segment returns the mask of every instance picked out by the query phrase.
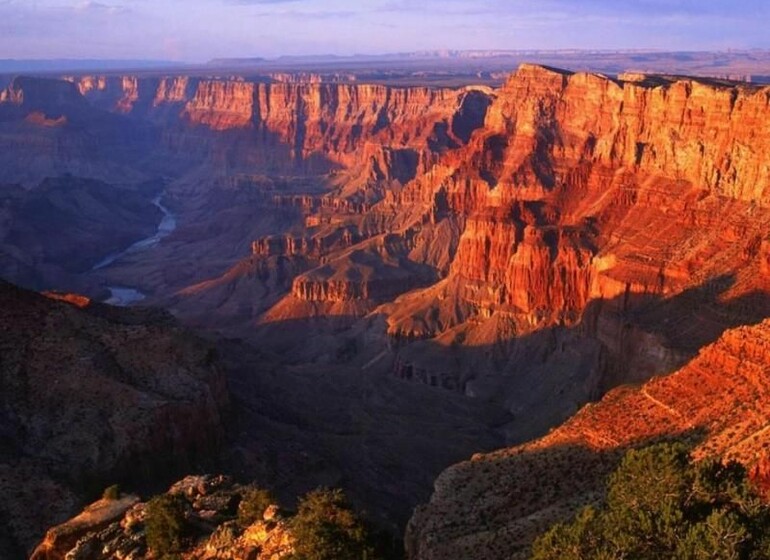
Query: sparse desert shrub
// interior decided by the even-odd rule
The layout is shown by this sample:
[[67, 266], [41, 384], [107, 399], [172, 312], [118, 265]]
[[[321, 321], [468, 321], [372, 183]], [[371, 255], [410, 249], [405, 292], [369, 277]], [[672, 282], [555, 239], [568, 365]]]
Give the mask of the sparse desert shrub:
[[770, 557], [770, 506], [762, 502], [750, 481], [743, 466], [734, 462], [725, 463], [712, 459], [693, 464], [686, 447], [680, 444], [663, 443], [628, 452], [608, 483], [606, 504], [601, 508], [586, 507], [582, 509], [572, 522], [555, 525], [534, 542], [533, 560], [607, 560], [617, 558], [705, 560], [709, 559], [752, 560]]
[[361, 519], [352, 511], [342, 491], [321, 488], [310, 492], [300, 500], [297, 514], [292, 520], [291, 526], [295, 541], [295, 552], [290, 560], [373, 560], [374, 554], [368, 543], [367, 531]]
[[115, 484], [108, 487], [104, 490], [102, 495], [102, 499], [112, 501], [120, 499], [120, 489], [119, 485]]
[[147, 505], [147, 514], [145, 525], [147, 545], [158, 557], [166, 557], [174, 554], [182, 549], [185, 537], [188, 529], [185, 517], [185, 501], [183, 497], [177, 495], [165, 494], [151, 499]]
[[257, 521], [261, 520], [266, 509], [275, 502], [270, 492], [264, 489], [255, 487], [249, 487], [244, 492], [237, 511], [238, 522], [241, 527], [247, 527]]

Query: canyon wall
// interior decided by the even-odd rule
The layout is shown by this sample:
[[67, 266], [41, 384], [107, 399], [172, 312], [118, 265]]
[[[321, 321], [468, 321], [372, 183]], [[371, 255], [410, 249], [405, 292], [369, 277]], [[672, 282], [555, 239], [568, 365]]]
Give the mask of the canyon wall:
[[224, 440], [223, 418], [230, 404], [224, 374], [211, 347], [177, 325], [171, 317], [159, 310], [122, 310], [90, 302], [87, 298], [58, 295], [48, 298], [0, 281], [0, 352], [3, 358], [0, 368], [2, 423], [0, 442], [0, 513], [13, 547], [28, 553], [46, 528], [71, 516], [84, 496], [92, 496], [113, 483], [141, 484], [205, 465], [215, 457]]
[[580, 507], [600, 501], [607, 477], [619, 462], [623, 450], [663, 437], [683, 438], [693, 444], [695, 459], [714, 456], [738, 460], [747, 466], [761, 484], [766, 484], [767, 435], [770, 412], [767, 405], [770, 374], [770, 320], [757, 325], [729, 330], [713, 344], [703, 348], [697, 357], [675, 373], [649, 381], [641, 387], [624, 387], [611, 391], [598, 403], [586, 405], [572, 419], [542, 438], [526, 444], [488, 454], [479, 454], [446, 470], [436, 481], [431, 502], [417, 509], [407, 529], [407, 556], [414, 559], [469, 558], [479, 559], [528, 558], [531, 541], [554, 523], [570, 519]]
[[[768, 222], [768, 168], [760, 154], [770, 138], [765, 116], [770, 103], [768, 88], [705, 79], [628, 75], [615, 79], [524, 64], [500, 89], [407, 87], [291, 80], [186, 77], [74, 77], [70, 85], [46, 83], [51, 95], [156, 129], [164, 153], [187, 159], [205, 156], [195, 175], [168, 188], [182, 209], [195, 201], [198, 221], [225, 190], [232, 199], [252, 191], [260, 193], [260, 207], [294, 207], [305, 222], [288, 235], [278, 227], [268, 236], [249, 239], [251, 259], [304, 258], [310, 270], [299, 268], [280, 310], [263, 317], [298, 318], [344, 301], [363, 301], [354, 311], [359, 317], [409, 291], [408, 305], [382, 308], [393, 341], [436, 339], [437, 345], [498, 345], [547, 329], [570, 329], [599, 342], [611, 360], [628, 361], [627, 314], [654, 313], [654, 305], [672, 305], [678, 315], [689, 298], [699, 297], [710, 317], [693, 316], [696, 331], [709, 333], [688, 342], [667, 327], [648, 328], [643, 317], [632, 320], [630, 330], [654, 348], [637, 345], [628, 377], [640, 379], [676, 366], [720, 332], [708, 326], [717, 317], [722, 329], [756, 317], [760, 312], [742, 301], [764, 286], [766, 275], [757, 273]], [[19, 79], [5, 91], [0, 107], [25, 105], [42, 86]], [[223, 286], [226, 282], [200, 277], [149, 287], [184, 295], [189, 285]], [[228, 186], [212, 186], [211, 176], [248, 178]], [[451, 385], [463, 390], [474, 373], [457, 372]], [[603, 382], [610, 386], [621, 373], [609, 365]], [[731, 283], [715, 293], [709, 282], [717, 277]], [[392, 233], [400, 243], [373, 242]], [[413, 363], [415, 368], [429, 372], [431, 364]], [[402, 354], [399, 363], [421, 360]]]
[[[393, 203], [430, 206], [434, 214], [455, 215], [464, 225], [445, 287], [426, 289], [423, 296], [412, 294], [390, 313], [387, 329], [400, 339], [432, 338], [463, 322], [479, 334], [476, 344], [520, 337], [551, 327], [576, 327], [624, 361], [626, 379], [640, 379], [674, 367], [721, 332], [706, 324], [716, 320], [723, 328], [761, 319], [768, 310], [766, 298], [758, 298], [756, 312], [740, 302], [767, 289], [767, 275], [757, 273], [761, 265], [760, 246], [768, 231], [769, 168], [761, 152], [770, 140], [770, 130], [761, 116], [770, 110], [770, 89], [737, 84], [657, 77], [630, 82], [525, 65], [499, 91], [487, 114], [484, 127], [474, 133], [467, 145], [444, 154], [436, 166], [407, 185]], [[656, 307], [668, 307], [673, 319], [688, 315], [695, 337], [689, 343], [670, 328], [658, 324], [637, 329], [633, 323]], [[637, 348], [637, 356], [629, 358], [624, 323], [655, 348]], [[700, 301], [709, 318], [693, 316], [691, 299]], [[436, 293], [455, 302], [436, 307]], [[504, 317], [508, 335], [492, 324]], [[413, 366], [429, 369], [432, 355]], [[714, 278], [727, 279], [722, 288], [708, 284]], [[434, 317], [415, 326], [414, 317]], [[452, 385], [465, 386], [462, 375]]]
[[[183, 77], [153, 78], [87, 76], [70, 78], [84, 97], [100, 108], [166, 125], [175, 122], [212, 131], [237, 133], [250, 130], [245, 137], [264, 153], [257, 159], [255, 154], [239, 153], [246, 159], [276, 169], [302, 169], [306, 172], [365, 166], [375, 178], [393, 178], [405, 182], [432, 161], [429, 154], [466, 142], [470, 131], [482, 125], [485, 109], [489, 103], [490, 89], [481, 87], [453, 89], [420, 87], [400, 88], [381, 85], [261, 80], [253, 81], [240, 78], [211, 79]], [[187, 140], [177, 138], [176, 142], [188, 146]]]
[[[292, 173], [319, 178], [315, 193], [307, 184], [265, 180], [255, 184], [280, 208], [291, 207], [301, 214], [303, 227], [251, 240], [252, 255], [219, 278], [210, 278], [174, 300], [174, 308], [184, 314], [203, 299], [252, 310], [249, 325], [336, 315], [382, 315], [397, 376], [451, 388], [479, 397], [503, 393], [508, 407], [517, 408], [523, 388], [547, 376], [543, 391], [557, 390], [557, 378], [578, 367], [573, 393], [562, 398], [566, 412], [622, 381], [642, 380], [678, 367], [728, 327], [759, 321], [768, 310], [762, 248], [770, 222], [767, 168], [760, 151], [770, 138], [762, 117], [768, 110], [768, 88], [727, 82], [660, 76], [609, 77], [523, 65], [498, 91], [466, 88], [452, 90], [337, 84], [179, 78], [77, 82], [87, 98], [115, 112], [136, 96], [128, 113], [136, 118], [165, 119], [169, 107], [187, 129], [262, 138], [249, 151], [294, 166]], [[276, 297], [274, 270], [291, 260], [294, 277], [282, 279], [283, 294]], [[523, 357], [543, 353], [542, 366], [522, 365]], [[306, 168], [320, 153], [332, 167]], [[268, 148], [267, 132], [279, 149]]]

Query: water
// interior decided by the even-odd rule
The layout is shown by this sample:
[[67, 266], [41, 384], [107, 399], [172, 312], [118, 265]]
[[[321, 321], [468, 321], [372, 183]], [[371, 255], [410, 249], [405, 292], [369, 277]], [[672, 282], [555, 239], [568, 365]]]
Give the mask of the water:
[[108, 287], [111, 295], [104, 303], [117, 306], [128, 306], [132, 304], [140, 302], [146, 298], [145, 294], [133, 288], [121, 287]]
[[[99, 261], [91, 270], [96, 271], [107, 267], [125, 256], [146, 250], [156, 245], [175, 230], [177, 225], [175, 216], [160, 202], [163, 195], [159, 195], [151, 201], [164, 214], [155, 233], [149, 237], [135, 242], [125, 250], [111, 254]], [[119, 306], [128, 306], [139, 302], [145, 299], [146, 295], [134, 288], [121, 286], [109, 286], [110, 296], [104, 303]]]
[[159, 195], [152, 200], [152, 204], [161, 210], [163, 217], [157, 228], [156, 233], [147, 238], [137, 241], [126, 249], [109, 255], [97, 263], [91, 270], [96, 271], [105, 268], [121, 258], [127, 255], [145, 250], [156, 245], [176, 229], [176, 218], [160, 201], [163, 195]]

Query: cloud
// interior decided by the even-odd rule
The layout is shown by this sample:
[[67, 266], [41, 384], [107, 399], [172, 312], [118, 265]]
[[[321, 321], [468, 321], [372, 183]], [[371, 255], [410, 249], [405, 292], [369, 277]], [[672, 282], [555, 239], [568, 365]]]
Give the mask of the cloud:
[[0, 0], [0, 54], [17, 57], [92, 56], [132, 57], [167, 56], [168, 51], [185, 60], [204, 60], [215, 57], [297, 54], [322, 51], [343, 54], [443, 49], [651, 48], [688, 50], [733, 47], [769, 47], [770, 38], [765, 29], [770, 13], [770, 0], [539, 0], [293, 0]]
[[713, 17], [746, 18], [746, 11], [755, 14], [770, 14], [770, 3], [759, 0], [746, 0], [744, 9], [737, 9], [734, 0], [628, 0], [539, 0], [535, 3], [528, 0], [420, 0], [390, 0], [374, 9], [382, 13], [418, 13], [431, 14], [437, 17], [461, 15], [472, 16], [492, 16], [525, 19], [535, 19], [541, 16], [546, 17], [550, 14], [559, 14], [580, 20], [600, 18], [636, 18], [638, 22], [666, 20], [675, 17], [709, 18]]

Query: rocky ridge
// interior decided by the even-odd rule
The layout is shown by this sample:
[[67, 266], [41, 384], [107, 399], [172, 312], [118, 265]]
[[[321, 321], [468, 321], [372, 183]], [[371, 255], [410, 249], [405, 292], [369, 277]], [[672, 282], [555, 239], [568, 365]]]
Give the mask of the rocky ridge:
[[[194, 528], [195, 538], [180, 557], [186, 560], [240, 560], [258, 558], [277, 560], [290, 556], [293, 551], [293, 537], [287, 521], [277, 504], [269, 505], [259, 519], [243, 528], [235, 518], [238, 507], [249, 487], [236, 484], [229, 478], [221, 475], [198, 475], [187, 477], [173, 484], [168, 490], [167, 495], [183, 497], [185, 523]], [[45, 538], [31, 555], [31, 560], [105, 560], [116, 558], [136, 560], [155, 557], [148, 548], [146, 534], [147, 503], [132, 495], [122, 495], [115, 499], [102, 499], [86, 507], [79, 515], [48, 531]]]
[[1, 545], [29, 551], [46, 528], [65, 520], [80, 504], [80, 498], [117, 481], [140, 484], [205, 462], [216, 456], [224, 437], [223, 417], [229, 400], [224, 377], [212, 348], [180, 327], [165, 312], [148, 310], [121, 310], [58, 293], [50, 298], [0, 282], [0, 403], [3, 409], [0, 437], [0, 517], [10, 533]]
[[694, 458], [715, 457], [738, 460], [746, 465], [760, 484], [767, 485], [765, 466], [768, 458], [770, 415], [766, 400], [770, 389], [770, 319], [758, 325], [728, 330], [714, 343], [701, 350], [697, 357], [675, 373], [651, 380], [640, 387], [623, 386], [607, 393], [599, 402], [586, 405], [574, 417], [544, 437], [526, 444], [488, 454], [480, 454], [445, 471], [437, 480], [431, 502], [417, 509], [409, 525], [406, 539], [410, 559], [527, 557], [530, 542], [554, 522], [568, 520], [581, 506], [600, 500], [605, 477], [613, 470], [624, 449], [662, 438], [683, 438], [692, 442]]

